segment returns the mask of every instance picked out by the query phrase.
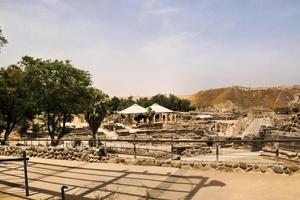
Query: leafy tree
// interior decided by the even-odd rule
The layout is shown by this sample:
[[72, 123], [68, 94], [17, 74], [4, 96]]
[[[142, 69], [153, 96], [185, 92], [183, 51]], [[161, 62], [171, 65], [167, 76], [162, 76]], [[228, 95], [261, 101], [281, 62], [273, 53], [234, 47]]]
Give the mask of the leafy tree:
[[25, 82], [25, 74], [22, 68], [15, 65], [8, 66], [10, 67], [0, 69], [0, 112], [2, 124], [2, 127], [5, 131], [3, 140], [1, 144], [5, 144], [9, 136], [17, 124], [26, 117], [31, 118], [33, 115], [32, 108], [32, 104], [29, 100], [29, 91], [26, 83]]
[[121, 99], [119, 110], [122, 110], [136, 103], [133, 98], [133, 96], [129, 96], [128, 98], [121, 98], [120, 101]]
[[136, 100], [137, 104], [141, 105], [141, 106], [146, 108], [152, 105], [154, 102], [153, 102], [149, 99], [147, 97], [144, 97], [140, 98]]
[[26, 118], [24, 118], [18, 125], [18, 131], [21, 137], [26, 137], [28, 133], [29, 127], [30, 129], [30, 124], [28, 119]]
[[176, 96], [171, 94], [168, 96], [161, 94], [159, 94], [152, 97], [151, 97], [150, 101], [154, 103], [157, 103], [172, 110], [177, 111], [181, 111], [186, 112], [191, 110], [195, 110], [195, 108], [190, 105], [190, 101], [186, 99], [181, 99]]
[[21, 64], [25, 67], [26, 79], [30, 88], [32, 100], [36, 102], [37, 109], [43, 114], [48, 133], [51, 138], [51, 145], [57, 145], [59, 140], [70, 131], [66, 126], [66, 122], [71, 122], [72, 116], [81, 113], [83, 113], [87, 105], [88, 88], [91, 84], [90, 74], [88, 72], [74, 68], [69, 61], [47, 60], [36, 59], [26, 56], [22, 58]]
[[2, 35], [2, 31], [0, 26], [0, 48], [4, 46], [6, 43], [7, 45], [7, 41], [6, 38]]
[[147, 117], [149, 121], [150, 124], [151, 120], [152, 122], [155, 115], [155, 111], [154, 111], [149, 107], [147, 110]]
[[162, 94], [158, 94], [150, 98], [144, 97], [134, 100], [133, 101], [133, 97], [123, 98], [120, 99], [116, 97], [111, 98], [111, 103], [110, 108], [114, 111], [122, 110], [136, 103], [146, 108], [150, 106], [155, 103], [157, 103], [172, 110], [177, 111], [185, 111], [195, 110], [195, 108], [190, 105], [190, 101], [186, 99], [181, 99], [176, 96], [171, 94], [168, 96]]
[[112, 111], [118, 111], [120, 107], [121, 101], [118, 97], [114, 96], [109, 102], [109, 109]]
[[162, 94], [157, 94], [159, 95], [156, 95], [152, 97], [151, 98], [150, 100], [155, 103], [157, 103], [161, 105], [162, 106], [166, 107], [170, 109], [174, 109], [172, 108], [171, 108], [169, 104], [169, 100], [167, 96]]
[[108, 95], [105, 94], [99, 90], [95, 88], [90, 88], [89, 91], [89, 104], [86, 111], [85, 112], [85, 118], [89, 125], [90, 130], [92, 131], [93, 137], [93, 145], [95, 145], [96, 137], [97, 130], [98, 130], [103, 120], [106, 116], [108, 114], [109, 100]]

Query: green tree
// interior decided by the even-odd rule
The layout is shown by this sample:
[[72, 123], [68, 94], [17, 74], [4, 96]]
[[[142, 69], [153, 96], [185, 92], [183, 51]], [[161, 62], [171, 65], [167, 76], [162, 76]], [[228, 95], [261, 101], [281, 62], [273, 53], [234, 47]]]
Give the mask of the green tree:
[[118, 110], [122, 110], [136, 103], [136, 102], [133, 98], [133, 96], [129, 96], [128, 98], [122, 98], [121, 97], [119, 106]]
[[21, 64], [25, 67], [26, 79], [30, 88], [32, 100], [36, 102], [37, 109], [43, 114], [48, 133], [51, 138], [51, 145], [57, 145], [59, 140], [65, 135], [70, 132], [66, 126], [66, 122], [71, 122], [73, 115], [83, 113], [88, 103], [87, 99], [88, 93], [88, 88], [91, 84], [91, 78], [89, 73], [85, 71], [77, 69], [71, 65], [69, 61], [47, 60], [36, 59], [26, 56], [22, 58]]
[[6, 130], [5, 131], [3, 139], [2, 144], [5, 144], [9, 136], [17, 124], [26, 117], [31, 118], [33, 115], [32, 108], [32, 104], [29, 100], [29, 91], [27, 85], [25, 81], [25, 74], [22, 68], [16, 65], [12, 65], [8, 67], [0, 69], [0, 110], [2, 129]]
[[96, 134], [102, 122], [108, 113], [109, 101], [108, 95], [105, 94], [101, 91], [95, 88], [90, 88], [89, 91], [89, 104], [85, 112], [85, 118], [89, 125], [90, 130], [92, 131], [93, 137], [93, 145], [95, 145], [96, 138]]
[[0, 26], [0, 48], [3, 47], [6, 43], [7, 45], [7, 41], [6, 38], [3, 36], [2, 31]]
[[136, 100], [137, 104], [139, 104], [141, 106], [146, 108], [152, 105], [154, 102], [153, 102], [149, 99], [146, 97], [142, 97]]
[[149, 121], [150, 124], [152, 122], [155, 115], [155, 111], [154, 111], [149, 107], [147, 110], [147, 117]]
[[114, 96], [114, 98], [113, 96], [109, 102], [109, 109], [112, 111], [118, 111], [120, 107], [121, 101], [118, 97]]
[[191, 106], [191, 104], [189, 100], [185, 99], [181, 99], [178, 97], [172, 94], [171, 94], [168, 96], [161, 94], [159, 94], [152, 97], [151, 97], [149, 101], [153, 103], [157, 103], [172, 110], [177, 111], [181, 111], [186, 112], [191, 110], [195, 110], [195, 108]]

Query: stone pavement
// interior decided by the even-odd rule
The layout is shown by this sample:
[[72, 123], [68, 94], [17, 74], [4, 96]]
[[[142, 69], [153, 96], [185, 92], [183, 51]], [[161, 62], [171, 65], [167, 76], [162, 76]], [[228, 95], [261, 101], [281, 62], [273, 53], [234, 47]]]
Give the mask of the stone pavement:
[[232, 200], [243, 199], [250, 199], [261, 200], [265, 199], [280, 200], [294, 200], [300, 197], [300, 191], [298, 187], [300, 183], [300, 174], [290, 176], [286, 175], [264, 174], [252, 172], [248, 173], [243, 172], [239, 173], [228, 173], [211, 170], [207, 171], [188, 170], [173, 168], [145, 166], [135, 166], [114, 164], [94, 163], [90, 163], [74, 161], [52, 160], [34, 158], [30, 158], [29, 165], [29, 177], [30, 195], [28, 198], [24, 196], [24, 190], [23, 169], [21, 163], [0, 163], [0, 199], [60, 199], [60, 189], [62, 185], [69, 186], [66, 190], [66, 199], [131, 199], [196, 199]]

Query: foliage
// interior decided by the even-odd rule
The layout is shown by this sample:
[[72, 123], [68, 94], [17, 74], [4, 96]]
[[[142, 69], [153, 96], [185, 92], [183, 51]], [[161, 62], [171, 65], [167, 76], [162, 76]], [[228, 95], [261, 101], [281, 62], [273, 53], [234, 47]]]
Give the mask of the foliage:
[[21, 137], [23, 137], [27, 136], [29, 128], [30, 128], [30, 124], [28, 119], [24, 118], [19, 124], [18, 129], [18, 131]]
[[7, 45], [7, 41], [6, 38], [2, 35], [2, 31], [0, 26], [0, 48], [4, 46], [6, 43]]
[[[25, 55], [21, 61], [14, 65], [0, 68], [0, 134], [4, 129], [4, 142], [7, 140], [10, 134], [16, 127], [21, 134], [25, 134], [30, 127], [29, 121], [35, 116], [39, 118], [36, 125], [33, 122], [32, 131], [35, 137], [42, 128], [47, 131], [48, 135], [51, 137], [52, 145], [57, 145], [59, 140], [71, 131], [65, 124], [72, 121], [74, 115], [85, 113], [85, 117], [89, 125], [94, 137], [104, 118], [109, 112], [121, 110], [136, 103], [144, 107], [149, 107], [154, 103], [158, 103], [170, 109], [177, 111], [187, 111], [191, 109], [189, 101], [180, 99], [173, 95], [166, 96], [161, 94], [148, 98], [141, 98], [134, 100], [132, 96], [127, 98], [122, 98], [114, 97], [110, 99], [107, 95], [95, 88], [91, 87], [91, 75], [86, 71], [80, 70], [72, 66], [69, 61], [49, 60], [36, 59]], [[137, 117], [137, 121], [149, 119], [151, 121], [156, 113], [150, 110], [146, 115]], [[44, 122], [41, 126], [37, 125], [41, 122], [40, 118]]]
[[57, 140], [61, 139], [65, 135], [71, 131], [66, 126], [66, 122], [71, 122], [74, 114], [83, 113], [88, 103], [87, 101], [88, 93], [88, 88], [91, 84], [90, 74], [88, 72], [74, 68], [69, 61], [47, 60], [36, 59], [26, 56], [22, 58], [21, 65], [25, 67], [26, 79], [30, 89], [32, 101], [34, 101], [36, 109], [41, 113], [43, 113], [45, 122], [47, 126], [47, 130], [52, 140], [52, 145], [58, 144], [55, 140], [55, 135]]
[[119, 97], [114, 96], [114, 98], [113, 96], [109, 102], [109, 109], [112, 111], [118, 111], [121, 106], [120, 107], [121, 103], [121, 99], [117, 98]]
[[18, 123], [22, 120], [27, 117], [31, 119], [33, 115], [32, 106], [32, 102], [29, 101], [29, 94], [30, 94], [28, 86], [25, 81], [25, 75], [24, 71], [20, 66], [12, 65], [6, 68], [0, 68], [0, 112], [2, 124], [2, 128], [5, 129], [3, 144], [7, 140], [10, 134]]
[[33, 123], [32, 126], [31, 131], [32, 129], [32, 134], [30, 135], [34, 138], [38, 137], [40, 133], [41, 129], [41, 126], [39, 124]]
[[108, 96], [99, 90], [95, 88], [89, 88], [89, 103], [85, 112], [85, 118], [89, 125], [89, 127], [93, 134], [93, 141], [95, 141], [97, 131], [106, 115], [108, 114], [109, 100]]
[[149, 122], [153, 121], [153, 119], [155, 115], [155, 111], [154, 111], [149, 107], [147, 110], [147, 117], [149, 121]]
[[168, 96], [162, 94], [158, 94], [150, 98], [144, 97], [140, 98], [135, 101], [134, 99], [133, 101], [133, 97], [123, 98], [112, 97], [110, 104], [110, 109], [113, 111], [119, 111], [124, 109], [136, 103], [143, 107], [147, 108], [148, 107], [155, 103], [161, 104], [160, 105], [175, 111], [182, 111], [184, 112], [196, 109], [192, 107], [189, 100], [185, 99], [181, 99], [176, 96], [171, 94]]

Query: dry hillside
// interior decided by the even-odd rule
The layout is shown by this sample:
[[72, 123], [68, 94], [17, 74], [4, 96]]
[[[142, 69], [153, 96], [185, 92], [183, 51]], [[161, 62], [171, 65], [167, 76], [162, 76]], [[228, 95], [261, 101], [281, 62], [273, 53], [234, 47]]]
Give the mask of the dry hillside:
[[290, 102], [294, 100], [296, 94], [300, 94], [300, 85], [295, 86], [280, 87], [260, 88], [254, 88], [236, 87], [238, 86], [224, 88], [204, 90], [198, 92], [190, 97], [191, 103], [195, 106], [200, 108], [211, 107], [228, 102], [232, 103], [234, 106], [239, 107], [243, 109], [248, 109], [254, 107], [260, 107], [268, 109], [272, 109], [283, 107], [287, 107]]

